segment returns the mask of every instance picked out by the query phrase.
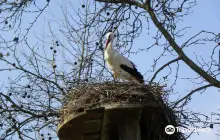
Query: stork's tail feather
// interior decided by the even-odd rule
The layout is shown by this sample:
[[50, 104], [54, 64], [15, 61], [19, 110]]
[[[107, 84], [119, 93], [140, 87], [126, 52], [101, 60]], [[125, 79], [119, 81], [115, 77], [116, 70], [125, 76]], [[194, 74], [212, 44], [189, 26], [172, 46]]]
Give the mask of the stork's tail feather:
[[144, 79], [140, 72], [136, 71], [136, 74], [135, 79], [141, 84], [145, 83], [144, 82]]
[[138, 75], [138, 77], [134, 77], [138, 80], [138, 82], [142, 84], [143, 82], [144, 84], [144, 79], [142, 75], [141, 76], [140, 72], [137, 71]]

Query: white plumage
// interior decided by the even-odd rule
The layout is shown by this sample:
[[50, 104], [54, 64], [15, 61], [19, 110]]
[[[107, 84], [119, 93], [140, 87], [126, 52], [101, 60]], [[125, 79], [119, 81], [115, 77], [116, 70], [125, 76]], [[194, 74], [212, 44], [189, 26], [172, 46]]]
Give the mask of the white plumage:
[[137, 70], [135, 66], [132, 62], [115, 50], [112, 46], [115, 37], [114, 33], [110, 32], [106, 34], [107, 40], [105, 49], [104, 54], [104, 55], [106, 62], [108, 66], [113, 72], [114, 77], [116, 78], [120, 78], [125, 79], [131, 81], [139, 81], [137, 82], [142, 83], [144, 82], [143, 77]]

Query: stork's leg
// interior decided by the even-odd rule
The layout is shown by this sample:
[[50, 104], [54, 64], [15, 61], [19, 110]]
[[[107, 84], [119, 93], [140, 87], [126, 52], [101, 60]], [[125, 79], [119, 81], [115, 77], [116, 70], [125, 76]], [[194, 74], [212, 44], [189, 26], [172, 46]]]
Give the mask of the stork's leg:
[[116, 80], [118, 78], [118, 74], [115, 72], [114, 71], [113, 75]]
[[120, 77], [118, 73], [114, 71], [113, 76], [114, 76], [114, 80], [117, 81]]

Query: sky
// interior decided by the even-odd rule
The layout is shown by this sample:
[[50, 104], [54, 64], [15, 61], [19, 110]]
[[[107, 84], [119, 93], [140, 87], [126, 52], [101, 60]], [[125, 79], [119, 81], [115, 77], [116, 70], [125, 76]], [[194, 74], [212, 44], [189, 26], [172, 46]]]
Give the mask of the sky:
[[[196, 33], [202, 30], [214, 31], [215, 32], [220, 32], [220, 8], [219, 10], [220, 0], [199, 0], [198, 5], [193, 8], [193, 13], [189, 15], [184, 18], [184, 22], [178, 24], [181, 27], [190, 26], [191, 28], [187, 30], [187, 34], [182, 38], [178, 41], [179, 43], [185, 40]], [[188, 106], [187, 105], [188, 109], [196, 112], [200, 112], [206, 114], [210, 116], [212, 112], [217, 112], [220, 108], [220, 104], [219, 100], [220, 98], [220, 94], [216, 88], [210, 88], [203, 93], [204, 94], [195, 93], [192, 98], [192, 100]], [[29, 37], [33, 42], [37, 42], [36, 35], [40, 35], [43, 30], [47, 25], [46, 21], [50, 18], [52, 19], [53, 15], [56, 15], [56, 17], [62, 16], [59, 10], [56, 9], [56, 1], [52, 2], [49, 7], [41, 17], [40, 17], [31, 31]], [[145, 73], [152, 64], [153, 60], [158, 54], [158, 49], [156, 48], [148, 52], [139, 53], [138, 55], [131, 55], [130, 58], [137, 66], [141, 73]], [[152, 44], [152, 38], [148, 35], [148, 31], [144, 31], [138, 38], [134, 40], [133, 48], [134, 52], [137, 48], [143, 48]], [[199, 135], [195, 134], [189, 140], [208, 140], [206, 139], [215, 140], [220, 140], [220, 137], [215, 135], [220, 131], [220, 126], [214, 126], [214, 128], [211, 132], [205, 133], [200, 133]], [[185, 89], [191, 89], [195, 86], [186, 80], [181, 80], [175, 88], [182, 96], [186, 95], [189, 91]], [[209, 59], [206, 51], [208, 46], [199, 46], [200, 48], [196, 47], [192, 49], [186, 49], [185, 51], [188, 56], [194, 58], [194, 51], [200, 54], [206, 58]], [[181, 75], [185, 76], [186, 74], [190, 76], [195, 76], [195, 73], [183, 63], [181, 63], [180, 74]], [[9, 76], [8, 72], [4, 73], [0, 72], [0, 77], [4, 77], [0, 81], [6, 83]], [[162, 65], [170, 59], [168, 56], [164, 60], [160, 61], [159, 65]], [[74, 2], [78, 7], [83, 1], [78, 2]], [[29, 16], [24, 17], [24, 21], [29, 21]], [[150, 28], [150, 33], [156, 31], [155, 28]], [[146, 74], [144, 79], [146, 79], [152, 75]], [[11, 37], [11, 33], [6, 36]], [[162, 74], [163, 74], [167, 71], [165, 70]], [[26, 24], [22, 25], [26, 27]]]

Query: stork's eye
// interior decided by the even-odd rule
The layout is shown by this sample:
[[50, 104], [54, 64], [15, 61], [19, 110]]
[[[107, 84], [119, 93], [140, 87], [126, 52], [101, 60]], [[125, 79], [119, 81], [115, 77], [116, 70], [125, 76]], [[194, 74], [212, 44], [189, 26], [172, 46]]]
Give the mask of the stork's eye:
[[113, 36], [116, 37], [116, 35]]

